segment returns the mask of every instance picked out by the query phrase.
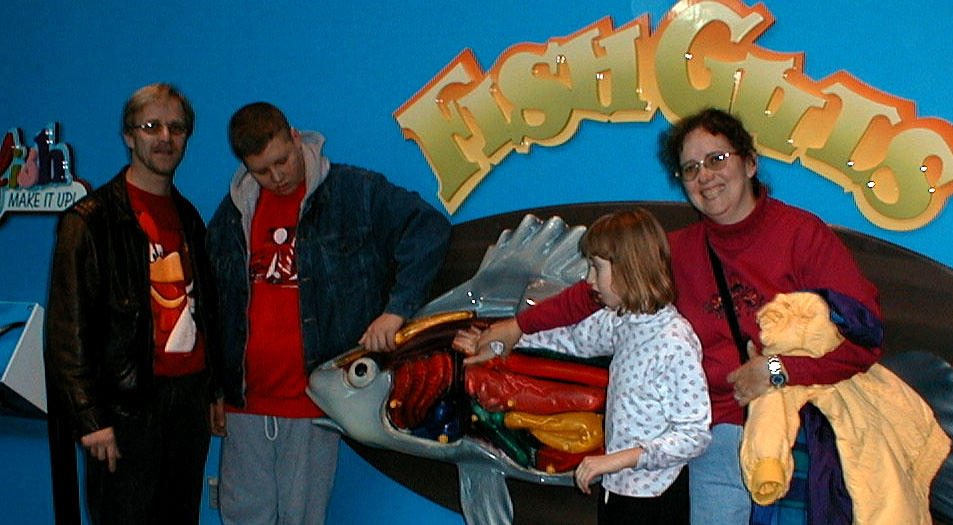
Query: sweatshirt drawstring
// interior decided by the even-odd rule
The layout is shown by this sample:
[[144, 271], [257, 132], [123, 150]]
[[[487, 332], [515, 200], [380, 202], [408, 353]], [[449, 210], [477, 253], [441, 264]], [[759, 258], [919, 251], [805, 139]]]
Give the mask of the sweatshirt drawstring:
[[[278, 424], [277, 417], [273, 416], [264, 416], [265, 430], [265, 437], [270, 441], [275, 441], [278, 436]], [[273, 423], [273, 436], [269, 428], [269, 417]]]

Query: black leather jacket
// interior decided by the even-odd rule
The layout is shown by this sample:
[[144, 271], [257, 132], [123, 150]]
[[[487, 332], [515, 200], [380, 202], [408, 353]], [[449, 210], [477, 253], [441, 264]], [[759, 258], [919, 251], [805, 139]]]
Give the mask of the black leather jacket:
[[[153, 362], [154, 347], [150, 294], [148, 240], [132, 211], [126, 190], [125, 167], [117, 176], [64, 212], [59, 221], [52, 267], [47, 315], [45, 357], [51, 403], [59, 403], [72, 419], [78, 436], [114, 425], [117, 418], [141, 415], [150, 400], [154, 383]], [[205, 226], [197, 210], [173, 186], [172, 196], [183, 227], [183, 241], [190, 252], [193, 270], [196, 325], [205, 338], [211, 402], [217, 385], [216, 376], [220, 366], [220, 346], [217, 342], [214, 321], [214, 292], [205, 245]]]

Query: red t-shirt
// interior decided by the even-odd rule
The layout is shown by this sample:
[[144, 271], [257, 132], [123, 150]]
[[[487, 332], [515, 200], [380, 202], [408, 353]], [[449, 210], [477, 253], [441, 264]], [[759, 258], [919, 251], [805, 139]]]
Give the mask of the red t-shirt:
[[300, 206], [306, 189], [303, 182], [293, 194], [282, 196], [262, 188], [251, 225], [249, 271], [251, 296], [248, 309], [249, 331], [245, 357], [246, 405], [243, 410], [228, 406], [228, 411], [296, 418], [319, 417], [323, 414], [305, 393], [307, 377], [300, 323], [298, 277], [295, 248], [296, 230]]
[[192, 292], [192, 266], [187, 245], [183, 244], [182, 225], [171, 195], [156, 195], [126, 183], [131, 206], [140, 226], [149, 239], [149, 264], [151, 305], [153, 321], [154, 361], [154, 371], [157, 376], [180, 376], [199, 372], [205, 369], [205, 348], [203, 336], [197, 329], [192, 313], [194, 309], [194, 298]]

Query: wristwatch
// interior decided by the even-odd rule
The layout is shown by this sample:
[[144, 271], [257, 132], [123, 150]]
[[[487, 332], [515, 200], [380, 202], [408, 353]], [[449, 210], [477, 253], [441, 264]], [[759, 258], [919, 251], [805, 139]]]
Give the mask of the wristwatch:
[[767, 361], [767, 365], [769, 373], [769, 380], [772, 386], [778, 388], [784, 386], [787, 382], [787, 377], [784, 373], [781, 360], [779, 356], [775, 355], [769, 357]]
[[489, 348], [493, 351], [495, 355], [499, 356], [503, 356], [505, 349], [505, 344], [500, 340], [493, 340], [488, 343]]

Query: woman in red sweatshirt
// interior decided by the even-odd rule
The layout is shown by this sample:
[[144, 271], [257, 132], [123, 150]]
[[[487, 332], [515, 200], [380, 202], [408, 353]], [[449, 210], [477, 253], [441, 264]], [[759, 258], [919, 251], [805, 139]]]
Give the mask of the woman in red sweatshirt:
[[[707, 452], [689, 463], [692, 524], [748, 524], [751, 501], [742, 481], [738, 456], [745, 405], [776, 384], [831, 384], [866, 370], [881, 356], [880, 348], [865, 348], [846, 341], [822, 359], [784, 356], [779, 363], [760, 354], [755, 313], [778, 293], [827, 287], [857, 299], [879, 317], [876, 287], [863, 277], [848, 250], [830, 228], [815, 215], [772, 198], [758, 178], [758, 156], [752, 138], [738, 119], [720, 110], [709, 109], [683, 119], [669, 130], [659, 154], [667, 171], [673, 174], [687, 197], [700, 214], [700, 221], [669, 234], [673, 269], [678, 294], [675, 304], [680, 313], [689, 320], [703, 345], [703, 367], [709, 383], [712, 409], [712, 443]], [[480, 346], [499, 339], [509, 348], [521, 335], [577, 322], [600, 308], [583, 281], [559, 294], [519, 314], [514, 320], [497, 323], [481, 335]], [[741, 332], [753, 340], [748, 361], [742, 364], [715, 279], [708, 251], [709, 244], [721, 262]]]

